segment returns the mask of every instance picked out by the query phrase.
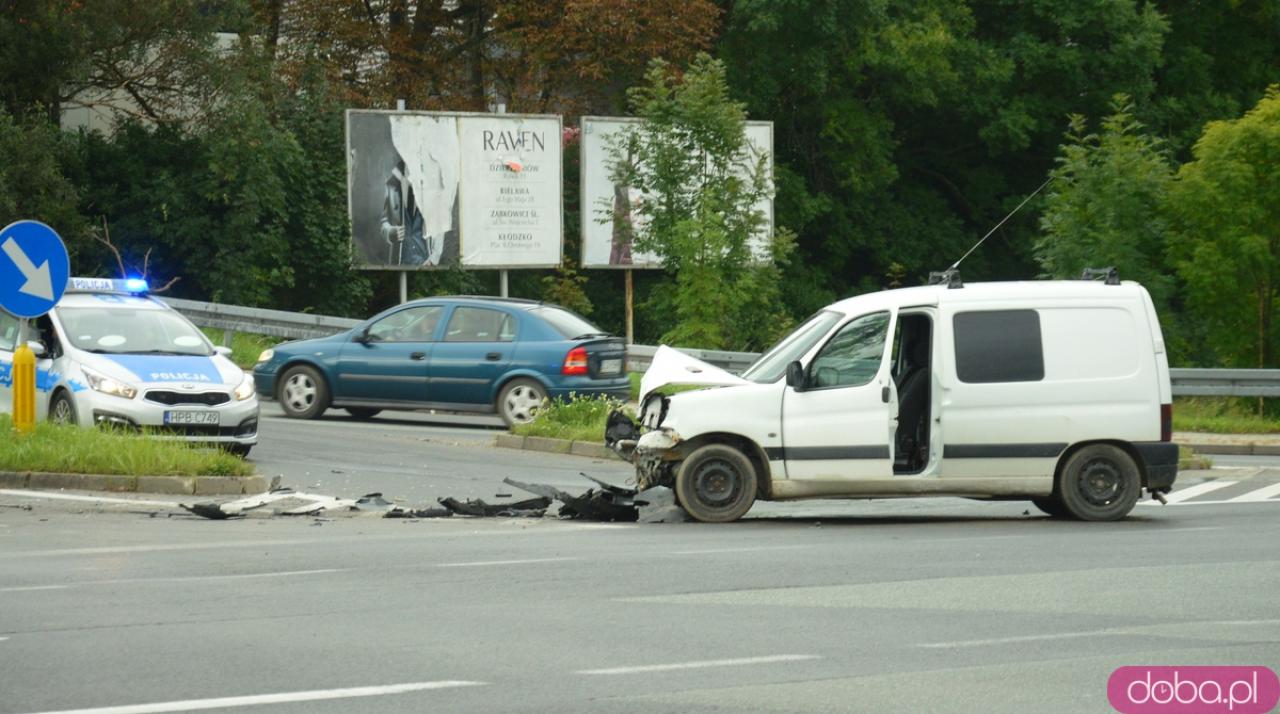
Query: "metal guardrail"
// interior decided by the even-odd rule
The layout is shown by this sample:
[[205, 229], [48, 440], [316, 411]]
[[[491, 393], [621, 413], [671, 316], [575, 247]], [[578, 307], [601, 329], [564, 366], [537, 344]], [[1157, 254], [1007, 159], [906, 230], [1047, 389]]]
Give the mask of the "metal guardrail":
[[1252, 397], [1280, 397], [1280, 369], [1221, 369], [1171, 368], [1170, 373], [1173, 384], [1173, 394], [1177, 396], [1229, 396]]
[[[160, 298], [199, 326], [225, 329], [224, 344], [230, 344], [231, 337], [236, 331], [291, 339], [302, 339], [330, 335], [353, 327], [362, 321], [349, 318], [228, 305], [171, 298]], [[1280, 369], [1221, 369], [1171, 368], [1170, 372], [1174, 396], [1209, 396], [1280, 397]], [[682, 352], [732, 372], [742, 371], [759, 357], [758, 353], [680, 348]], [[658, 347], [646, 345], [630, 345], [627, 354], [627, 366], [630, 371], [644, 371], [649, 365]]]
[[195, 301], [156, 296], [177, 310], [198, 326], [225, 329], [224, 344], [230, 344], [231, 334], [242, 332], [292, 339], [302, 339], [325, 336], [346, 330], [359, 324], [360, 320], [333, 316], [311, 314]]

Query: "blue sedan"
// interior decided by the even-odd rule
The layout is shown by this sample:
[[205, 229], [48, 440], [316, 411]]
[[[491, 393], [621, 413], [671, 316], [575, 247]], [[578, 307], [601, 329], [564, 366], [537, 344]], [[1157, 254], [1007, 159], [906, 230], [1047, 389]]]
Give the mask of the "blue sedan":
[[316, 418], [330, 407], [343, 408], [357, 418], [369, 418], [385, 409], [433, 409], [498, 413], [508, 425], [530, 421], [545, 398], [562, 399], [572, 394], [629, 399], [630, 383], [625, 371], [625, 345], [623, 339], [606, 334], [579, 315], [553, 304], [505, 298], [467, 297], [438, 297], [412, 301], [389, 309], [345, 332], [327, 337], [284, 343], [262, 353], [253, 372], [256, 391], [261, 397], [277, 399], [288, 417]]

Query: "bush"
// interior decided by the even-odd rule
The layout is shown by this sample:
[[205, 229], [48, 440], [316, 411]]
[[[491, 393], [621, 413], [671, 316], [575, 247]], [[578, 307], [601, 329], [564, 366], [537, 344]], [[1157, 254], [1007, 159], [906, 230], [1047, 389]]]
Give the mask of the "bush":
[[530, 423], [514, 425], [512, 432], [519, 435], [597, 442], [603, 442], [606, 422], [609, 414], [614, 410], [624, 406], [622, 402], [605, 396], [590, 397], [574, 395], [567, 401], [547, 401]]

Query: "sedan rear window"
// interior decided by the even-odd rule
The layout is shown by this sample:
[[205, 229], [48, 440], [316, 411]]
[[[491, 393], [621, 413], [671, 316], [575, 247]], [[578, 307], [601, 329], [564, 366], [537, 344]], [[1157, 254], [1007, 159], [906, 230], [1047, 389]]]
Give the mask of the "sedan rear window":
[[529, 309], [530, 313], [542, 319], [567, 339], [578, 339], [596, 336], [607, 336], [607, 333], [578, 315], [562, 308], [542, 306]]

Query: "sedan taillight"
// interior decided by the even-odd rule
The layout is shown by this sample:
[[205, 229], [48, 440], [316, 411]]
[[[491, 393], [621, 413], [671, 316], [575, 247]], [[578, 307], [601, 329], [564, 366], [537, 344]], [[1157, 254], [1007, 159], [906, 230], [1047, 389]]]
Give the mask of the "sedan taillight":
[[588, 374], [588, 355], [585, 347], [576, 347], [569, 351], [564, 360], [562, 367], [562, 374], [566, 376], [583, 376]]

